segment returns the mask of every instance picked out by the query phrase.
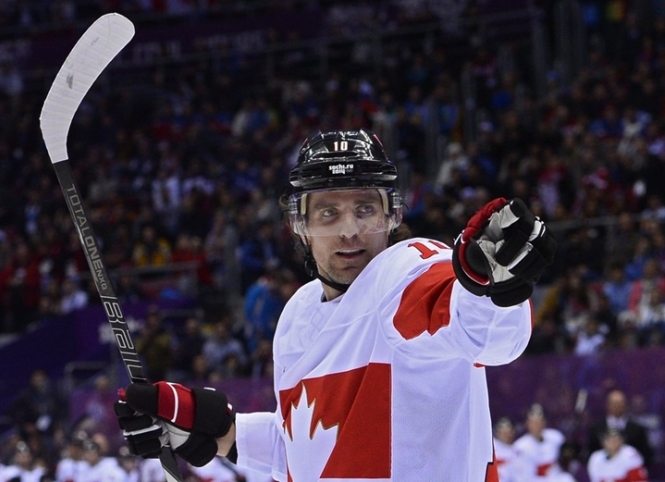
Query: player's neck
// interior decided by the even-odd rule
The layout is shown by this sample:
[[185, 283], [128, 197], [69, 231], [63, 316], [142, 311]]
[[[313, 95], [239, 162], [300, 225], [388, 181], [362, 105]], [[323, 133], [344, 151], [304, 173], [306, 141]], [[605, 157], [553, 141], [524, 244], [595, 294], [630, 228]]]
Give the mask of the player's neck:
[[343, 292], [322, 283], [323, 291], [322, 301], [324, 302], [331, 301], [339, 297], [344, 294]]

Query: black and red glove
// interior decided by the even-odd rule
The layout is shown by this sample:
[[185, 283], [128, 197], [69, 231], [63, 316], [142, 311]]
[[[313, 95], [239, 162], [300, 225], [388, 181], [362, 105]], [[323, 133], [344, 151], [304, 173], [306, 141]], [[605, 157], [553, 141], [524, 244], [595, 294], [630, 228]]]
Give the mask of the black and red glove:
[[[194, 466], [203, 466], [214, 458], [218, 450], [216, 439], [227, 434], [235, 420], [235, 413], [224, 393], [207, 388], [187, 388], [180, 384], [161, 381], [152, 385], [131, 383], [113, 406], [131, 453], [146, 458], [157, 458], [163, 446], [170, 445], [174, 452]], [[227, 457], [234, 462], [237, 455], [234, 444], [232, 451]]]
[[553, 234], [538, 217], [533, 214], [520, 199], [514, 199], [510, 202], [503, 198], [497, 198], [488, 203], [472, 216], [465, 228], [455, 241], [453, 255], [453, 268], [460, 283], [469, 291], [479, 296], [489, 296], [495, 305], [504, 307], [516, 305], [528, 299], [531, 295], [535, 284], [547, 266], [552, 263], [556, 247], [556, 241]]

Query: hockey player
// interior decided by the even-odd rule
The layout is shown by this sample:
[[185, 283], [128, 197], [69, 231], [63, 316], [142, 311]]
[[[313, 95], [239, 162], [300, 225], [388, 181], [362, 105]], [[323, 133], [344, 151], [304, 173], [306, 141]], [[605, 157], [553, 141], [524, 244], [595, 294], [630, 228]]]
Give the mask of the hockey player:
[[527, 432], [520, 437], [514, 442], [513, 447], [521, 461], [522, 466], [527, 470], [528, 480], [541, 481], [545, 479], [552, 467], [556, 465], [561, 447], [565, 441], [565, 436], [558, 430], [547, 426], [547, 421], [542, 406], [538, 404], [533, 404], [528, 411], [526, 419], [526, 426]]
[[291, 191], [286, 199], [289, 226], [315, 280], [301, 287], [289, 300], [279, 320], [274, 340], [274, 388], [278, 406], [274, 413], [235, 414], [223, 393], [163, 382], [152, 385], [129, 385], [123, 401], [116, 404], [119, 421], [131, 450], [145, 457], [156, 456], [165, 438], [178, 455], [194, 465], [204, 465], [217, 454], [281, 481], [305, 482], [323, 480], [478, 482], [497, 479], [492, 446], [492, 431], [484, 366], [510, 363], [524, 351], [531, 332], [531, 310], [528, 300], [538, 277], [552, 259], [556, 242], [548, 229], [518, 200], [494, 199], [475, 214], [451, 248], [434, 239], [414, 238], [398, 241], [403, 206], [397, 187], [397, 171], [376, 136], [365, 130], [315, 133], [303, 143], [297, 164], [290, 174]]
[[513, 445], [515, 438], [515, 429], [511, 421], [506, 416], [497, 421], [494, 427], [494, 440], [493, 440], [495, 456], [495, 462], [497, 466], [499, 477], [501, 482], [521, 482], [525, 480], [525, 469], [522, 465], [517, 453]]
[[587, 467], [589, 477], [591, 482], [621, 481], [632, 482], [648, 482], [648, 475], [644, 465], [643, 459], [639, 452], [633, 447], [624, 443], [623, 436], [619, 430], [615, 428], [610, 428], [602, 437], [603, 448], [592, 453], [589, 459]]

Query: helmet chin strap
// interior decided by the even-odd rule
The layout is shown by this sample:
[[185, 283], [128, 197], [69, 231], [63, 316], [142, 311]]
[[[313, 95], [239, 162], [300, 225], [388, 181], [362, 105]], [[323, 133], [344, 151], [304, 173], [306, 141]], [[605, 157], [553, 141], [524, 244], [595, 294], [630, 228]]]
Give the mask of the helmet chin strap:
[[[310, 277], [315, 277], [328, 286], [342, 293], [346, 293], [351, 284], [339, 283], [322, 276], [319, 271], [315, 260], [312, 254], [309, 244], [300, 239], [301, 246], [303, 250], [304, 266], [307, 273]], [[393, 239], [394, 229], [392, 229], [389, 234], [388, 239], [388, 246], [392, 245], [394, 241]]]
[[304, 262], [305, 268], [307, 272], [310, 276], [318, 278], [321, 282], [334, 289], [342, 293], [346, 293], [346, 292], [350, 286], [350, 284], [339, 283], [328, 279], [322, 276], [319, 272], [317, 268], [316, 262], [314, 258], [308, 245], [304, 245], [305, 253], [304, 258]]

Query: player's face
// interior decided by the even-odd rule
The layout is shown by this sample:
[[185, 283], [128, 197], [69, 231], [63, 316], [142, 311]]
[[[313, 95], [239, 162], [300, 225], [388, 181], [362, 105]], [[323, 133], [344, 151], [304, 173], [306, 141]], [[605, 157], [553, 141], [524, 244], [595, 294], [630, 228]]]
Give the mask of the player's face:
[[603, 447], [608, 453], [612, 455], [616, 454], [621, 447], [623, 443], [623, 438], [617, 434], [605, 436], [603, 440]]
[[512, 426], [501, 426], [496, 432], [496, 438], [501, 441], [508, 444], [512, 444], [514, 440], [515, 432]]
[[546, 422], [544, 418], [540, 416], [529, 416], [526, 421], [526, 428], [530, 434], [538, 436], [542, 433], [546, 426]]
[[367, 217], [375, 217], [377, 223], [384, 222], [385, 215], [380, 194], [376, 189], [360, 189], [356, 190], [343, 190], [311, 193], [307, 201], [311, 218], [315, 223], [318, 216], [326, 217], [326, 226], [333, 235], [307, 237], [320, 274], [328, 279], [339, 283], [348, 284], [354, 280], [373, 258], [387, 247], [389, 232], [385, 230], [368, 232], [362, 228], [369, 224]]

